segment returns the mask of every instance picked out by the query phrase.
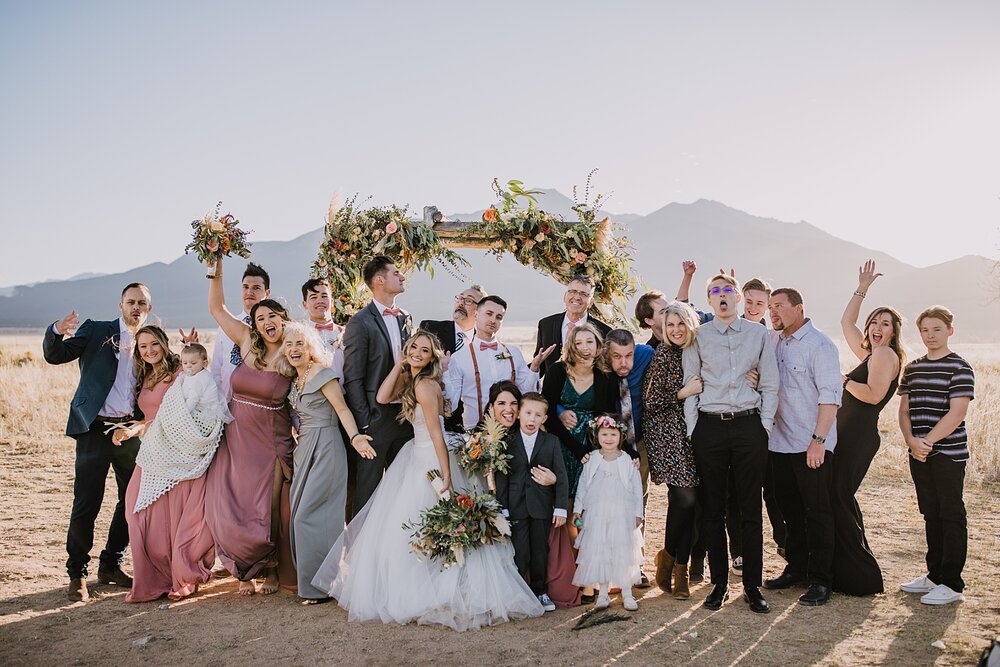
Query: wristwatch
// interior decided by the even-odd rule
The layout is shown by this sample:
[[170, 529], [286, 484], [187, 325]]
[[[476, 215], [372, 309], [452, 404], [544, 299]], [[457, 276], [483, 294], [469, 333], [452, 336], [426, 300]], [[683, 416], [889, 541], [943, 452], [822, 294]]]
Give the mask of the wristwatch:
[[824, 445], [826, 441], [826, 438], [815, 434], [812, 434], [812, 440], [822, 445]]

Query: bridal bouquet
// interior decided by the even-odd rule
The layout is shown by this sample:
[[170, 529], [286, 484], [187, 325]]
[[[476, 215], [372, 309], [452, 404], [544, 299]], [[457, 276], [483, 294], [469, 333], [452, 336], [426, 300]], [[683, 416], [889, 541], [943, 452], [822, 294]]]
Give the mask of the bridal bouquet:
[[191, 226], [194, 231], [192, 240], [185, 248], [185, 254], [194, 251], [200, 261], [206, 265], [206, 277], [211, 279], [216, 275], [218, 258], [223, 255], [230, 256], [234, 254], [244, 258], [249, 258], [250, 254], [249, 246], [251, 245], [247, 240], [248, 232], [239, 227], [240, 221], [230, 213], [220, 216], [221, 200], [213, 211], [207, 212], [203, 219], [192, 221]]
[[509, 461], [511, 457], [507, 452], [507, 428], [500, 424], [491, 412], [487, 412], [482, 429], [471, 434], [467, 441], [463, 439], [453, 451], [460, 466], [470, 475], [481, 475], [485, 478], [490, 491], [496, 491], [495, 474], [509, 472]]
[[422, 511], [417, 522], [403, 524], [403, 530], [412, 531], [410, 541], [411, 551], [419, 557], [423, 556], [441, 561], [443, 569], [455, 564], [463, 566], [467, 552], [483, 545], [504, 542], [511, 534], [509, 521], [501, 515], [501, 507], [492, 494], [464, 490], [459, 493], [442, 496], [436, 504]]

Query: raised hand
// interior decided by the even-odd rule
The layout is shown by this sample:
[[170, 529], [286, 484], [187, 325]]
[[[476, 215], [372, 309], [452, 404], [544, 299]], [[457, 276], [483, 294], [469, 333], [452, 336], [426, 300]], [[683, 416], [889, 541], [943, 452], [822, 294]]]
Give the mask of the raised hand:
[[544, 360], [550, 356], [555, 349], [556, 345], [552, 343], [549, 347], [542, 350], [533, 358], [528, 367], [534, 372], [538, 372]]
[[697, 269], [697, 263], [693, 260], [684, 260], [682, 263], [682, 269], [685, 276], [692, 277], [696, 273]]
[[452, 354], [446, 350], [441, 361], [441, 370], [442, 374], [446, 373], [450, 365], [451, 358]]
[[196, 328], [192, 327], [189, 333], [185, 334], [182, 328], [178, 329], [182, 344], [185, 345], [192, 343], [199, 343], [198, 334]]
[[61, 335], [66, 335], [76, 330], [79, 325], [79, 315], [73, 310], [72, 312], [55, 323], [55, 331]]
[[873, 259], [869, 259], [865, 263], [859, 270], [858, 283], [859, 281], [859, 291], [866, 292], [870, 286], [877, 278], [882, 276], [884, 274], [876, 272], [876, 264]]
[[[730, 268], [728, 274], [730, 277], [735, 278], [736, 274], [735, 275], [735, 270], [734, 268]], [[719, 269], [719, 274], [726, 275], [726, 270], [722, 268]]]

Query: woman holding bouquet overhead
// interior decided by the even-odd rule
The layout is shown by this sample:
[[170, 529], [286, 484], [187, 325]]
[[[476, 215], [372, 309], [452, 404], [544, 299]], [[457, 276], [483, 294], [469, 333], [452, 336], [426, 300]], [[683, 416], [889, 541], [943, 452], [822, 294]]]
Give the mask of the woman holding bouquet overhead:
[[282, 344], [285, 323], [290, 321], [285, 308], [273, 299], [265, 299], [252, 306], [250, 326], [233, 316], [224, 305], [221, 256], [209, 287], [209, 309], [223, 331], [239, 348], [241, 362], [233, 372], [231, 382], [233, 395], [228, 407], [234, 419], [226, 427], [215, 458], [207, 474], [206, 517], [216, 543], [218, 557], [233, 576], [241, 581], [239, 593], [250, 596], [256, 592], [254, 578], [265, 577], [261, 592], [271, 594], [279, 589], [279, 564], [281, 568], [280, 584], [295, 586], [288, 539], [289, 487], [291, 478], [293, 444], [287, 398], [291, 380], [278, 370], [284, 367]]
[[[515, 568], [510, 543], [495, 543], [467, 551], [459, 562], [443, 569], [440, 561], [415, 555], [410, 547], [411, 531], [402, 526], [418, 523], [422, 511], [436, 505], [441, 494], [465, 490], [470, 485], [445, 444], [442, 413], [443, 403], [441, 376], [442, 347], [434, 335], [420, 329], [404, 345], [399, 359], [381, 386], [376, 397], [382, 405], [398, 399], [401, 403], [400, 419], [412, 422], [415, 438], [403, 446], [367, 504], [357, 514], [328, 555], [313, 581], [313, 585], [335, 597], [353, 621], [378, 620], [397, 623], [440, 624], [461, 631], [531, 616], [541, 616], [543, 609]], [[439, 473], [436, 487], [428, 480], [431, 471]]]

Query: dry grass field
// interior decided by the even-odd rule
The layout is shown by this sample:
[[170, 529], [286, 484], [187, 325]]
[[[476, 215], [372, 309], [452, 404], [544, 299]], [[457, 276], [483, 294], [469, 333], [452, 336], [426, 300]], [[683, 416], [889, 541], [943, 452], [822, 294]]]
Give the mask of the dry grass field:
[[[772, 614], [753, 615], [737, 596], [714, 614], [700, 607], [708, 587], [696, 586], [691, 600], [680, 603], [652, 588], [640, 600], [640, 610], [623, 621], [573, 630], [584, 609], [556, 611], [540, 619], [461, 634], [437, 628], [346, 623], [346, 613], [332, 604], [303, 608], [292, 593], [239, 598], [234, 579], [219, 579], [185, 602], [126, 604], [122, 588], [93, 584], [91, 602], [69, 604], [64, 595], [65, 532], [72, 498], [73, 443], [63, 435], [67, 407], [78, 376], [75, 364], [52, 368], [42, 361], [39, 335], [0, 336], [0, 477], [6, 509], [0, 516], [0, 665], [155, 665], [463, 663], [524, 664], [602, 664], [969, 665], [1000, 629], [1000, 589], [993, 563], [1000, 553], [1000, 407], [1000, 360], [994, 351], [961, 351], [973, 363], [977, 374], [977, 397], [969, 416], [972, 452], [966, 494], [970, 526], [967, 602], [943, 608], [927, 607], [895, 589], [897, 583], [922, 573], [923, 530], [895, 421], [896, 401], [889, 404], [882, 417], [883, 446], [860, 493], [871, 543], [885, 574], [888, 593], [871, 598], [834, 597], [824, 608], [807, 608], [795, 604], [796, 592], [769, 593]], [[647, 552], [650, 560], [661, 542], [666, 500], [663, 489], [654, 487], [648, 515]], [[766, 539], [765, 575], [778, 574], [782, 562]], [[97, 539], [105, 535], [112, 505], [109, 498], [99, 519]], [[733, 577], [731, 590], [739, 590], [738, 579]], [[931, 645], [942, 639], [943, 649]]]

